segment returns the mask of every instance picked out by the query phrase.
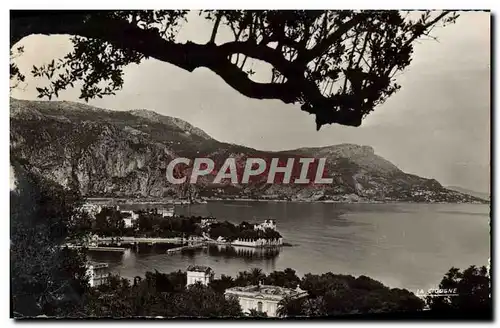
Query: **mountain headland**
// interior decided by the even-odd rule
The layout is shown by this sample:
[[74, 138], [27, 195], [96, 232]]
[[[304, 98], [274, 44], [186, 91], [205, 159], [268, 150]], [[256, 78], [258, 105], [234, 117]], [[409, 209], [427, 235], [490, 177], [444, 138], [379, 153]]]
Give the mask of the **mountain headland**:
[[[437, 181], [406, 173], [387, 160], [376, 154], [372, 147], [352, 144], [342, 144], [325, 147], [305, 148], [274, 152], [257, 150], [249, 147], [217, 141], [200, 129], [180, 119], [162, 115], [150, 110], [119, 111], [102, 109], [79, 103], [63, 101], [31, 101], [11, 99], [10, 110], [10, 143], [11, 159], [28, 162], [35, 172], [66, 187], [78, 188], [85, 197], [113, 197], [147, 199], [199, 197], [223, 199], [259, 199], [301, 201], [381, 202], [394, 201], [417, 202], [488, 202], [477, 197], [445, 188]], [[229, 157], [236, 158], [238, 164], [250, 157], [286, 159], [292, 157], [326, 158], [325, 170], [334, 182], [330, 184], [311, 184], [307, 185], [268, 183], [263, 179], [254, 180], [248, 184], [233, 184], [225, 180], [220, 183], [213, 183], [214, 175], [209, 175], [199, 178], [197, 185], [187, 184], [176, 185], [168, 182], [166, 176], [166, 165], [176, 157], [209, 157], [219, 166]]]

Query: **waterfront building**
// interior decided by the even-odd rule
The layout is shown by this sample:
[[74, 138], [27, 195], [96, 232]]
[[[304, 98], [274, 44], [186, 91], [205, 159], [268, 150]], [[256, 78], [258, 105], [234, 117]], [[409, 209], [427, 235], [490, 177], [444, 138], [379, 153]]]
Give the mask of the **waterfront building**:
[[198, 282], [199, 282], [204, 285], [208, 285], [210, 281], [214, 280], [214, 271], [209, 267], [207, 266], [191, 265], [187, 268], [187, 286], [194, 284]]
[[226, 241], [224, 237], [220, 236], [216, 239], [217, 244], [218, 243], [226, 243]]
[[270, 229], [276, 231], [277, 229], [277, 227], [275, 221], [272, 219], [266, 219], [263, 223], [259, 224], [257, 224], [254, 226], [254, 230], [260, 230], [265, 231], [263, 230]]
[[235, 296], [238, 300], [243, 312], [248, 314], [251, 309], [266, 313], [270, 317], [277, 317], [279, 302], [286, 297], [297, 299], [307, 297], [308, 293], [300, 288], [298, 285], [296, 289], [292, 289], [276, 286], [259, 284], [259, 285], [246, 286], [242, 287], [241, 286], [229, 288], [225, 292], [226, 297]]
[[163, 218], [169, 217], [173, 217], [175, 213], [174, 207], [170, 207], [166, 208], [163, 208], [158, 210], [158, 214], [162, 215]]
[[191, 244], [192, 243], [200, 243], [205, 241], [205, 238], [201, 236], [190, 236], [187, 238], [187, 242]]
[[217, 223], [217, 220], [214, 218], [202, 218], [200, 224], [201, 227], [206, 227], [211, 225], [212, 224]]
[[279, 237], [281, 238], [273, 238], [275, 239], [267, 238], [260, 238], [256, 239], [250, 238], [239, 238], [230, 243], [232, 244], [230, 245], [237, 246], [258, 247], [268, 247], [281, 246], [283, 243], [283, 238]]
[[89, 283], [91, 287], [95, 287], [106, 283], [108, 280], [109, 273], [108, 272], [108, 264], [104, 263], [90, 263], [88, 264], [87, 265], [87, 275], [89, 278]]
[[238, 256], [256, 259], [261, 258], [269, 259], [277, 256], [280, 252], [280, 247], [253, 247], [226, 245], [217, 245], [217, 250], [220, 252], [225, 252], [229, 254], [234, 254]]

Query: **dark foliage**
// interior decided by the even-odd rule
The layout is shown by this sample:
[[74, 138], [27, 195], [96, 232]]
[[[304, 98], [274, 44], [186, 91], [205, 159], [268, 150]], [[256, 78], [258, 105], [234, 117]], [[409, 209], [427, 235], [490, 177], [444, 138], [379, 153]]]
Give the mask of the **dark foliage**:
[[301, 281], [300, 285], [302, 289], [309, 291], [309, 298], [299, 300], [286, 298], [280, 303], [279, 312], [281, 316], [330, 316], [352, 314], [360, 314], [386, 312], [399, 312], [418, 311], [422, 310], [424, 306], [424, 302], [412, 293], [404, 289], [392, 289], [373, 279], [363, 276], [356, 278], [349, 275], [338, 275], [330, 272], [320, 275], [306, 274]]
[[445, 311], [456, 310], [471, 312], [477, 311], [479, 312], [492, 311], [492, 304], [490, 280], [487, 270], [485, 266], [480, 267], [472, 266], [462, 271], [457, 268], [451, 268], [445, 275], [439, 285], [439, 289], [446, 290], [446, 294], [451, 294], [450, 297], [436, 292], [426, 297], [427, 305], [433, 310]]
[[148, 317], [231, 317], [237, 317], [242, 315], [238, 301], [233, 299], [226, 299], [223, 293], [218, 292], [211, 288], [198, 284], [192, 285], [186, 288], [186, 274], [180, 271], [167, 274], [156, 272], [147, 272], [144, 279], [136, 279], [132, 285], [126, 280], [112, 275], [107, 284], [98, 287], [90, 292], [87, 305], [87, 315], [99, 317], [114, 317], [114, 318], [135, 316]]
[[271, 229], [259, 230], [254, 230], [254, 225], [246, 222], [243, 222], [238, 225], [232, 224], [231, 222], [225, 221], [226, 222], [215, 223], [210, 226], [209, 234], [212, 239], [216, 239], [220, 237], [224, 238], [227, 241], [233, 241], [237, 239], [247, 240], [268, 239], [278, 239], [282, 237], [279, 232]]
[[202, 218], [193, 216], [189, 217], [179, 216], [164, 218], [156, 209], [148, 210], [142, 210], [138, 212], [139, 217], [132, 227], [125, 227], [124, 220], [127, 214], [122, 213], [118, 210], [112, 207], [105, 207], [96, 215], [96, 219], [91, 230], [92, 232], [101, 236], [118, 237], [122, 236], [149, 237], [160, 237], [165, 238], [197, 236], [201, 236], [202, 230], [199, 225]]
[[11, 266], [11, 285], [12, 315], [16, 317], [35, 316], [42, 314], [54, 316], [72, 316], [81, 313], [83, 306], [83, 295], [88, 288], [85, 265], [85, 255], [77, 251], [60, 247], [67, 238], [77, 238], [82, 232], [81, 223], [86, 220], [85, 215], [74, 210], [79, 202], [79, 195], [69, 190], [64, 190], [59, 186], [30, 172], [21, 164], [13, 160], [12, 164], [17, 182], [17, 187], [11, 191], [10, 197], [11, 243], [10, 250]]

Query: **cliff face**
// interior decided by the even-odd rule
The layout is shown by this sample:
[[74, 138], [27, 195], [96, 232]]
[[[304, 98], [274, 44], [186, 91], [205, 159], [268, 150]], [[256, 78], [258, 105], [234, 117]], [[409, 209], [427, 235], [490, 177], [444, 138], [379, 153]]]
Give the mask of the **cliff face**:
[[[11, 157], [28, 162], [36, 172], [67, 187], [77, 187], [85, 196], [144, 197], [183, 197], [192, 192], [205, 196], [270, 198], [310, 200], [345, 200], [349, 201], [366, 200], [440, 201], [461, 202], [478, 200], [473, 197], [446, 189], [436, 181], [404, 173], [387, 160], [375, 154], [372, 147], [347, 144], [317, 148], [303, 148], [282, 152], [265, 152], [246, 147], [218, 142], [199, 129], [180, 119], [163, 116], [148, 110], [120, 111], [104, 110], [81, 104], [68, 102], [37, 102], [11, 99], [10, 113], [11, 125]], [[201, 177], [195, 186], [170, 184], [166, 178], [166, 166], [173, 158], [180, 157], [208, 157], [214, 159], [218, 168], [227, 157], [236, 157], [238, 167], [249, 157], [271, 158], [278, 157], [282, 159], [303, 157], [326, 158], [325, 176], [333, 177], [332, 185], [267, 184], [264, 178], [257, 178], [247, 185], [233, 185], [226, 181], [217, 185], [212, 182], [214, 176]]]

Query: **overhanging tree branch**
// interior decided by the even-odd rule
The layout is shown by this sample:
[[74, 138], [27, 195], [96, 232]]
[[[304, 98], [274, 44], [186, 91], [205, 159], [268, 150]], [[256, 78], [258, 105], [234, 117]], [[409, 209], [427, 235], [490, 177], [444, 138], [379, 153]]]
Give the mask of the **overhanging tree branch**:
[[[300, 11], [285, 12], [269, 11], [236, 12], [218, 11], [211, 16], [214, 24], [209, 42], [205, 44], [175, 42], [173, 38], [165, 38], [166, 27], [160, 33], [157, 20], [150, 17], [167, 17], [168, 12], [156, 15], [125, 12], [97, 11], [84, 11], [62, 12], [40, 11], [31, 16], [14, 10], [11, 14], [11, 48], [24, 37], [33, 34], [63, 34], [86, 38], [74, 40], [77, 51], [66, 58], [73, 72], [54, 83], [55, 95], [61, 89], [79, 79], [85, 79], [86, 99], [99, 94], [96, 85], [101, 80], [113, 79], [116, 88], [122, 86], [120, 66], [151, 57], [174, 65], [190, 72], [201, 67], [210, 69], [241, 94], [256, 99], [278, 99], [286, 103], [300, 103], [303, 110], [316, 115], [317, 127], [331, 123], [359, 126], [363, 117], [399, 88], [391, 79], [393, 69], [402, 70], [409, 64], [412, 42], [450, 13], [444, 12], [419, 24], [400, 23], [398, 12], [363, 12], [343, 14], [329, 26], [329, 32], [316, 39], [311, 49], [306, 49], [309, 38], [319, 37], [311, 28], [324, 28], [328, 12], [310, 14]], [[230, 59], [233, 54], [239, 54], [268, 63], [280, 79], [272, 79], [270, 83], [254, 82], [238, 63], [233, 64]], [[357, 35], [375, 35], [370, 43], [366, 38], [354, 39], [352, 49], [356, 49], [358, 42], [362, 42], [356, 67], [351, 67], [343, 58], [346, 51], [342, 42], [349, 38], [347, 33], [356, 27]], [[236, 39], [219, 45], [214, 42], [220, 24], [226, 23], [231, 26]], [[345, 85], [349, 81], [350, 89], [342, 88], [340, 94], [334, 87], [338, 81]], [[85, 59], [91, 62], [83, 65], [82, 53], [86, 53]], [[275, 48], [268, 46], [269, 42], [278, 42]], [[363, 67], [360, 63], [371, 62], [370, 67]], [[343, 80], [339, 77], [338, 72], [344, 72]], [[175, 22], [176, 16], [166, 21]], [[314, 62], [313, 68], [308, 67], [310, 62]], [[113, 94], [112, 89], [104, 94]]]

